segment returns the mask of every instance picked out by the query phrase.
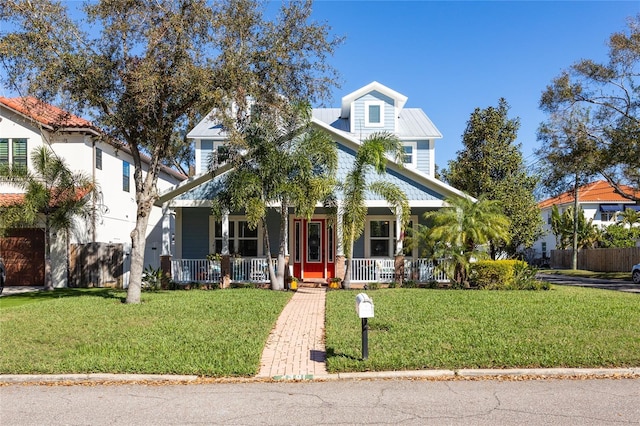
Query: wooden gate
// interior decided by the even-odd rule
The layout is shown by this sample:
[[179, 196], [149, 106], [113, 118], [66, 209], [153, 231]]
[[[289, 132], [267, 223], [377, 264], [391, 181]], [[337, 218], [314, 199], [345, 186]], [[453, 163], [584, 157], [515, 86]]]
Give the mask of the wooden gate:
[[9, 230], [4, 236], [0, 238], [0, 253], [5, 263], [7, 276], [6, 283], [7, 286], [44, 286], [44, 233], [42, 229], [30, 228]]
[[87, 244], [71, 244], [70, 249], [69, 264], [70, 268], [69, 287], [111, 287], [122, 288], [123, 284], [123, 244], [99, 243], [89, 243]]

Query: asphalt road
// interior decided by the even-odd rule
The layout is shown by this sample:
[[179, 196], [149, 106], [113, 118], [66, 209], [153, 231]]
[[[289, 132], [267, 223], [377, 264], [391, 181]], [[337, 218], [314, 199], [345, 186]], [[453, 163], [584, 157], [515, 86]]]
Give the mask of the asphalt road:
[[620, 280], [576, 277], [567, 276], [559, 274], [546, 274], [541, 272], [536, 275], [538, 279], [554, 284], [587, 287], [636, 293], [640, 293], [640, 284], [635, 284], [631, 281]]
[[130, 385], [56, 386], [12, 385], [0, 387], [0, 424], [7, 425], [190, 425], [196, 424], [219, 425], [291, 425], [352, 424], [463, 425], [543, 424], [548, 425], [601, 425], [640, 424], [640, 379], [609, 379], [500, 381], [496, 380], [461, 381], [404, 380], [254, 383], [225, 383], [190, 385]]

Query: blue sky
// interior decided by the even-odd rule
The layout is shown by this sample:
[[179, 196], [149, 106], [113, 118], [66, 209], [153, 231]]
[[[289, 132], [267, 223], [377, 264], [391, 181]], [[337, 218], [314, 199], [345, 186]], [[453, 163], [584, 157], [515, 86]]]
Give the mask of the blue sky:
[[510, 117], [519, 117], [521, 122], [518, 138], [527, 164], [534, 163], [533, 150], [537, 147], [536, 130], [546, 116], [538, 107], [541, 92], [561, 71], [582, 58], [606, 61], [608, 49], [606, 42], [611, 34], [626, 29], [626, 18], [640, 13], [640, 1], [356, 1], [315, 0], [313, 18], [329, 23], [335, 34], [344, 35], [346, 39], [333, 58], [332, 64], [340, 73], [341, 88], [335, 90], [331, 106], [339, 106], [343, 96], [375, 80], [407, 96], [407, 107], [418, 107], [423, 109], [443, 134], [443, 139], [436, 142], [436, 161], [439, 168], [444, 168], [462, 147], [462, 136], [470, 115], [476, 107], [496, 106], [500, 97], [504, 97], [511, 106]]
[[[330, 63], [338, 70], [341, 87], [334, 90], [333, 98], [327, 106], [338, 107], [343, 96], [375, 80], [407, 96], [407, 107], [421, 107], [445, 136], [436, 142], [436, 164], [443, 169], [462, 147], [462, 135], [470, 115], [476, 107], [496, 106], [500, 97], [504, 97], [511, 106], [510, 117], [519, 117], [521, 122], [518, 138], [527, 164], [534, 164], [533, 150], [537, 147], [536, 130], [545, 117], [538, 107], [541, 92], [561, 71], [582, 58], [605, 61], [608, 50], [606, 43], [611, 34], [626, 29], [626, 18], [640, 13], [640, 1], [365, 1], [315, 0], [312, 19], [328, 22], [334, 34], [345, 36], [345, 43], [338, 48]], [[0, 88], [0, 96], [15, 96], [5, 88]], [[71, 6], [78, 7], [81, 1], [65, 1]], [[279, 5], [280, 1], [275, 0], [269, 6]]]

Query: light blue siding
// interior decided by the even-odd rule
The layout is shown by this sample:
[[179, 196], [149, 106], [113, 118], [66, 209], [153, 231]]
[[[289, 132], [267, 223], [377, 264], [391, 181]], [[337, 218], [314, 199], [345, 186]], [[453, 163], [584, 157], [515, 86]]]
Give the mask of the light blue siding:
[[[396, 184], [407, 196], [409, 200], [443, 200], [445, 196], [393, 170], [387, 169], [386, 176], [379, 176], [371, 170], [366, 178], [368, 183], [378, 180], [382, 180]], [[355, 155], [354, 151], [338, 143], [338, 162], [337, 179], [342, 182], [350, 170], [354, 162]], [[369, 200], [383, 200], [383, 198], [368, 192], [365, 197]]]
[[[373, 91], [354, 101], [353, 116], [353, 127], [350, 131], [358, 136], [362, 135], [363, 140], [368, 135], [374, 132], [383, 131], [395, 132], [395, 113], [394, 100], [391, 98], [377, 91]], [[365, 124], [366, 113], [365, 108], [365, 103], [369, 101], [380, 101], [384, 102], [383, 121], [384, 126], [378, 127], [366, 127]]]
[[426, 174], [429, 174], [431, 162], [432, 161], [431, 156], [429, 149], [429, 141], [417, 141], [417, 169], [421, 171]]
[[210, 156], [213, 151], [214, 144], [213, 140], [201, 140], [200, 144], [201, 148], [200, 170], [203, 172], [208, 170], [209, 160]]
[[211, 209], [207, 208], [182, 208], [182, 257], [185, 259], [204, 259], [210, 253], [209, 246], [209, 217], [211, 213]]

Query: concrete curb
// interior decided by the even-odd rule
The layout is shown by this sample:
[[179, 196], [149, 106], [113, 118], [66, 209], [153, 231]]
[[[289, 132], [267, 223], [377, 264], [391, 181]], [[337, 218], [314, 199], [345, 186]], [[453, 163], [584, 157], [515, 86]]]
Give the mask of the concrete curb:
[[431, 379], [435, 380], [474, 379], [519, 378], [523, 379], [554, 378], [590, 378], [623, 377], [640, 379], [640, 366], [631, 368], [554, 368], [520, 369], [476, 369], [442, 370], [385, 371], [377, 372], [355, 372], [319, 375], [308, 375], [278, 376], [271, 378], [205, 378], [193, 375], [118, 374], [65, 374], [43, 375], [0, 375], [0, 384], [6, 385], [15, 384], [38, 384], [42, 383], [77, 384], [89, 382], [94, 383], [165, 383], [170, 384], [174, 383], [247, 382], [266, 382], [270, 381], [279, 382], [318, 381], [397, 379]]

